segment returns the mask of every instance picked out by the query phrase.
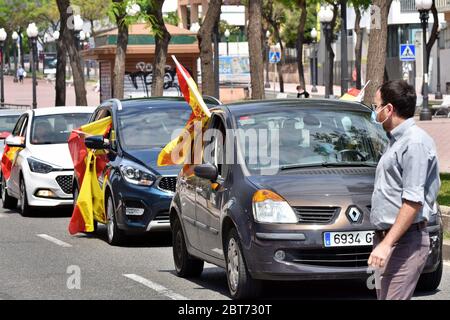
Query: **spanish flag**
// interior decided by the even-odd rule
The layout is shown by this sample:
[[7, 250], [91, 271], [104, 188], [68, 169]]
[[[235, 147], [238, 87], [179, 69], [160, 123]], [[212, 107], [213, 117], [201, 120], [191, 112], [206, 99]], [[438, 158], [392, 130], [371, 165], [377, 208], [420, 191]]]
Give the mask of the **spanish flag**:
[[[94, 150], [88, 149], [85, 145], [84, 140], [86, 136], [101, 135], [105, 136], [110, 132], [112, 124], [111, 116], [102, 119], [83, 126], [76, 130], [73, 130], [68, 140], [69, 149], [73, 161], [75, 174], [81, 187], [80, 188], [77, 201], [69, 225], [69, 233], [74, 234], [81, 232], [94, 232], [94, 220], [102, 223], [106, 222], [104, 203], [104, 191], [100, 186], [97, 178], [103, 171], [108, 161], [106, 154], [103, 150]], [[104, 181], [105, 183], [107, 178], [106, 176]]]
[[11, 147], [7, 145], [6, 145], [4, 149], [4, 150], [1, 161], [1, 169], [5, 180], [8, 180], [10, 176], [12, 167], [15, 161], [17, 153], [21, 151], [24, 148], [16, 147]]
[[174, 165], [184, 164], [187, 154], [188, 156], [192, 140], [202, 131], [196, 129], [200, 123], [201, 125], [201, 130], [210, 117], [211, 114], [202, 97], [194, 80], [189, 73], [177, 60], [175, 56], [171, 56], [175, 63], [178, 80], [181, 91], [185, 99], [192, 109], [191, 115], [181, 134], [176, 138], [167, 144], [159, 154], [157, 163], [159, 166]]

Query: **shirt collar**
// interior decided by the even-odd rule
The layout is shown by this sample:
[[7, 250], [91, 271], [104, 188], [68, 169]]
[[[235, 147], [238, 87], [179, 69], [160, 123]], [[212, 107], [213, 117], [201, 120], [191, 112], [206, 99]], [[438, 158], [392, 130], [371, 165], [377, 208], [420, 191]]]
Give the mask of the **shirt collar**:
[[396, 141], [402, 137], [407, 130], [411, 127], [415, 125], [415, 123], [414, 118], [410, 118], [406, 120], [401, 124], [395, 128], [390, 132], [388, 134], [389, 139]]

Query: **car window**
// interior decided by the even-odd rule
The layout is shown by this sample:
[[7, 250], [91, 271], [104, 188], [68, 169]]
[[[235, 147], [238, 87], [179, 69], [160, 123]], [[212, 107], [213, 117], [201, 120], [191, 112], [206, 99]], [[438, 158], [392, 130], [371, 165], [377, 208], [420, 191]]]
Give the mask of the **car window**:
[[16, 136], [20, 136], [21, 130], [24, 122], [27, 117], [27, 115], [22, 115], [21, 117], [16, 124], [12, 133], [12, 135]]
[[91, 113], [69, 113], [65, 114], [59, 114], [39, 116], [34, 116], [31, 127], [30, 138], [32, 144], [56, 144], [67, 143], [68, 138], [73, 129], [75, 129], [87, 123]]
[[214, 116], [211, 120], [211, 124], [207, 133], [206, 134], [206, 141], [203, 154], [205, 163], [212, 163], [218, 168], [219, 176], [225, 178], [227, 174], [228, 167], [225, 160], [226, 158], [226, 132], [224, 124], [222, 120], [219, 116]]
[[20, 115], [7, 115], [3, 116], [0, 116], [0, 132], [7, 132], [12, 133], [12, 132], [14, 129], [18, 119], [19, 119]]
[[[375, 165], [379, 159], [380, 152], [387, 143], [381, 127], [371, 121], [370, 113], [366, 112], [317, 109], [286, 108], [280, 107], [279, 109], [255, 114], [245, 114], [235, 115], [235, 121], [239, 130], [237, 135], [245, 163], [248, 169], [255, 174], [262, 169], [280, 169], [287, 166], [293, 166], [331, 164], [345, 163]], [[258, 140], [252, 142], [251, 136]]]

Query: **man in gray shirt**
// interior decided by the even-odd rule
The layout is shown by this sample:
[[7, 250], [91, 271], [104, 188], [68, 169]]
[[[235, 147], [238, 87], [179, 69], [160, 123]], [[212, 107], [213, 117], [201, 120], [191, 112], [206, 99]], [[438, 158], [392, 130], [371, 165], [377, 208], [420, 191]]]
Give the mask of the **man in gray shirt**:
[[382, 125], [387, 134], [389, 141], [386, 151], [381, 158], [377, 167], [373, 194], [372, 199], [371, 221], [377, 229], [374, 239], [374, 248], [368, 260], [369, 265], [379, 270], [377, 294], [378, 299], [410, 299], [414, 291], [427, 259], [429, 250], [429, 237], [426, 227], [431, 215], [437, 214], [436, 200], [440, 185], [438, 163], [434, 141], [428, 134], [416, 125], [413, 118], [416, 104], [416, 96], [414, 88], [404, 81], [398, 80], [384, 83], [378, 91], [375, 98], [376, 121]]

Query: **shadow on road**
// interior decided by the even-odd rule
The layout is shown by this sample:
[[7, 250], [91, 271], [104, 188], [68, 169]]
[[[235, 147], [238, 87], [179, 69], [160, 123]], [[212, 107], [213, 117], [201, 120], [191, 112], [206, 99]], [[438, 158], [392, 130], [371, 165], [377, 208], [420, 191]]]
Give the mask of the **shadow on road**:
[[[23, 216], [24, 219], [43, 218], [66, 218], [71, 217], [72, 213], [72, 207], [61, 207], [51, 208], [45, 207], [47, 208], [33, 208], [31, 213], [30, 216], [24, 217]], [[19, 209], [10, 210], [8, 209], [3, 209], [2, 213], [6, 214], [17, 215], [21, 215]]]

